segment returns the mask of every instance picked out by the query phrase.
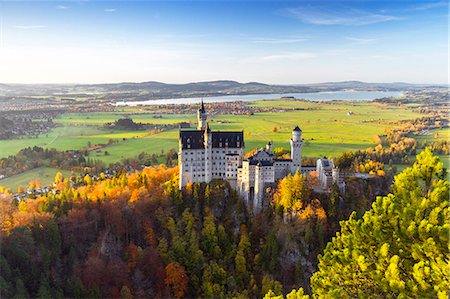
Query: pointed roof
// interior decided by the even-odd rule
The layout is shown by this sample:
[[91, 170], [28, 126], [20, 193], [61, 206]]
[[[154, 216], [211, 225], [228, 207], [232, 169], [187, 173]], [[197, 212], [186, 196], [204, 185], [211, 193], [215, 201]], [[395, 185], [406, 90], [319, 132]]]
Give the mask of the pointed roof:
[[199, 110], [200, 111], [203, 113], [205, 113], [205, 109], [203, 100], [202, 98], [201, 103]]
[[293, 130], [293, 131], [297, 131], [302, 132], [302, 131], [297, 125]]

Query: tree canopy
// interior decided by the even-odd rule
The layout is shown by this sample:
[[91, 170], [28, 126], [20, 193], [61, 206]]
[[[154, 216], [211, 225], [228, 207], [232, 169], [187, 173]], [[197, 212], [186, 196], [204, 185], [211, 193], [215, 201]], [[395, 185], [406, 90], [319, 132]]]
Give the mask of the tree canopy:
[[437, 157], [433, 156], [429, 148], [418, 155], [415, 164], [395, 177], [392, 194], [377, 198], [372, 207], [361, 219], [357, 219], [354, 212], [349, 220], [341, 222], [341, 230], [327, 246], [319, 260], [318, 270], [310, 280], [314, 296], [320, 298], [447, 298], [449, 286], [449, 208], [448, 204], [449, 192], [449, 181], [442, 179], [442, 164]]

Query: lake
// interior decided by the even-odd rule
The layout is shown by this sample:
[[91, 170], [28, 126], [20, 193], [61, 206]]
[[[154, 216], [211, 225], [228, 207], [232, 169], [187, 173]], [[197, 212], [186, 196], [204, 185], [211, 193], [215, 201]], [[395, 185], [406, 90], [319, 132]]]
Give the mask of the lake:
[[[382, 91], [336, 91], [334, 92], [299, 93], [277, 94], [263, 94], [241, 95], [230, 95], [210, 97], [203, 97], [203, 101], [207, 103], [214, 102], [244, 101], [248, 101], [278, 99], [284, 97], [290, 97], [301, 98], [306, 100], [317, 101], [346, 100], [355, 101], [366, 101], [378, 98], [389, 97], [393, 96], [396, 97], [402, 95], [402, 92]], [[119, 106], [155, 105], [168, 104], [191, 104], [198, 103], [201, 98], [196, 96], [195, 98], [182, 98], [160, 99], [140, 101], [123, 101], [114, 103], [114, 105]]]

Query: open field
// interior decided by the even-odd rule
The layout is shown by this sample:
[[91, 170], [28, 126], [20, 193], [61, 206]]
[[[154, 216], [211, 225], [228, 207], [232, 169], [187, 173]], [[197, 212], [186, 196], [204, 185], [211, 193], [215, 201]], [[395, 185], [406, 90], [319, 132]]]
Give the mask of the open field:
[[421, 135], [411, 136], [415, 139], [420, 143], [421, 142], [425, 140], [428, 142], [442, 141], [447, 140], [448, 142], [450, 135], [450, 128], [441, 128], [443, 129], [439, 129], [429, 130], [427, 135]]
[[[292, 128], [298, 124], [302, 129], [304, 141], [303, 157], [335, 156], [345, 151], [361, 149], [374, 145], [373, 137], [377, 134], [383, 134], [385, 128], [390, 126], [389, 122], [419, 117], [419, 114], [403, 108], [368, 102], [324, 102], [318, 103], [281, 100], [270, 101], [256, 101], [249, 104], [256, 106], [305, 109], [309, 108], [314, 110], [292, 110], [285, 112], [273, 112], [257, 113], [251, 116], [241, 115], [217, 115], [209, 119], [212, 130], [245, 130], [246, 151], [260, 147], [270, 140], [274, 142], [274, 147], [288, 147]], [[162, 150], [166, 151], [178, 147], [177, 130], [172, 130], [149, 136], [146, 131], [123, 131], [106, 129], [102, 127], [105, 123], [114, 121], [134, 111], [130, 108], [126, 113], [120, 112], [82, 113], [63, 114], [55, 122], [61, 125], [45, 135], [33, 138], [0, 141], [0, 156], [2, 157], [17, 153], [22, 148], [34, 145], [62, 150], [87, 148], [88, 141], [93, 144], [106, 143], [112, 138], [116, 143], [103, 149], [98, 153], [92, 152], [90, 157], [99, 159], [107, 163], [118, 162], [122, 159], [134, 157], [143, 151], [160, 154]], [[163, 115], [163, 118], [154, 118], [154, 114], [140, 114], [131, 116], [135, 122], [158, 123], [176, 123], [186, 121], [195, 121], [195, 115]], [[353, 112], [352, 116], [346, 115], [349, 111]], [[139, 113], [139, 108], [135, 108], [134, 112]], [[104, 156], [105, 149], [110, 155]], [[277, 132], [272, 132], [275, 127]]]
[[18, 187], [21, 186], [26, 189], [28, 187], [30, 180], [35, 179], [33, 178], [38, 178], [40, 182], [43, 186], [48, 185], [54, 182], [55, 175], [59, 171], [66, 177], [71, 175], [71, 172], [66, 170], [60, 170], [55, 168], [45, 167], [39, 167], [17, 175], [4, 179], [0, 181], [0, 185], [9, 188], [13, 192], [17, 191]]
[[86, 148], [89, 141], [91, 144], [108, 143], [109, 139], [113, 139], [117, 141], [121, 141], [125, 138], [136, 138], [148, 135], [148, 132], [142, 131], [129, 131], [109, 130], [93, 126], [77, 125], [68, 125], [68, 124], [61, 127], [57, 127], [47, 134], [35, 138], [31, 137], [25, 138], [0, 141], [0, 157], [5, 157], [16, 154], [21, 149], [27, 147], [39, 146], [45, 148], [54, 148], [58, 150], [81, 149]]
[[[416, 139], [419, 144], [423, 141], [427, 141], [429, 143], [437, 141], [449, 140], [450, 134], [450, 128], [444, 128], [438, 129], [430, 130], [428, 135], [414, 135], [410, 137]], [[437, 155], [443, 163], [443, 167], [450, 171], [450, 156], [448, 155]], [[397, 173], [402, 171], [410, 165], [402, 165], [396, 164], [397, 169]], [[409, 156], [411, 162], [411, 166], [414, 163], [416, 156]], [[450, 179], [450, 172], [447, 174], [447, 178]]]
[[[153, 114], [144, 114], [137, 108], [132, 108], [135, 110], [130, 110], [127, 112], [116, 111], [118, 112], [106, 112], [84, 113], [70, 113], [61, 116], [54, 122], [64, 125], [89, 126], [100, 126], [106, 123], [115, 121], [124, 117], [131, 117], [135, 122], [139, 123], [162, 124], [171, 124], [183, 121], [196, 121], [196, 115], [188, 115], [174, 114], [168, 115]], [[157, 115], [159, 118], [154, 118]]]
[[[265, 105], [269, 107], [296, 108], [312, 108], [316, 110], [300, 110], [272, 113], [257, 113], [253, 116], [233, 115], [218, 115], [210, 118], [211, 128], [215, 130], [240, 130], [244, 128], [247, 152], [256, 147], [260, 147], [270, 140], [274, 142], [274, 147], [288, 147], [292, 128], [297, 124], [302, 128], [305, 140], [303, 155], [307, 157], [334, 156], [349, 150], [363, 149], [374, 144], [373, 137], [377, 134], [382, 134], [385, 128], [389, 126], [388, 122], [404, 119], [411, 119], [419, 116], [416, 113], [400, 108], [365, 102], [345, 103], [341, 102], [325, 103], [320, 103], [285, 101], [257, 101], [251, 105]], [[116, 144], [107, 148], [111, 156], [105, 156], [101, 153], [96, 153], [90, 157], [95, 157], [107, 163], [117, 161], [123, 158], [135, 156], [143, 151], [160, 153], [162, 149], [167, 150], [171, 148], [177, 148], [177, 129], [155, 135], [132, 139]], [[188, 115], [172, 115], [158, 120], [165, 121], [178, 122], [188, 120], [193, 121], [196, 116]], [[133, 117], [138, 121], [144, 121], [146, 114]], [[348, 110], [354, 112], [352, 116], [347, 115]], [[278, 132], [272, 131], [275, 126]]]

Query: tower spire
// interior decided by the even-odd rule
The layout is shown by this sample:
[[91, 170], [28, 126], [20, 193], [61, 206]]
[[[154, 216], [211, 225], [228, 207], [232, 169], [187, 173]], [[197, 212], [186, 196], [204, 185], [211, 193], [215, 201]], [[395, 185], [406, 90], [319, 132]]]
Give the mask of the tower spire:
[[201, 104], [200, 111], [203, 113], [205, 113], [205, 109], [204, 105], [203, 98], [201, 100]]
[[206, 111], [204, 106], [203, 97], [201, 101], [200, 107], [197, 112], [197, 116], [198, 122], [197, 129], [200, 130], [205, 130], [206, 127], [207, 117]]

